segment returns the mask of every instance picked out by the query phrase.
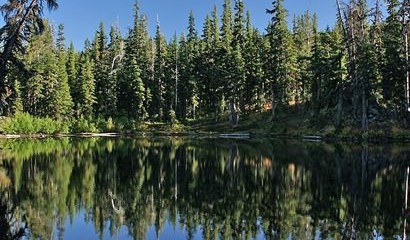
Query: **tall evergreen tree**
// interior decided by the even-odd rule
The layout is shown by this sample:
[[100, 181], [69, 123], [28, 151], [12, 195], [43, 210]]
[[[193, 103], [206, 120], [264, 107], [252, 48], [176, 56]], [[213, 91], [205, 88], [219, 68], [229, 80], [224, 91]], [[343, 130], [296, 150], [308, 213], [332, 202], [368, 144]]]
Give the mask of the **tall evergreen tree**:
[[293, 24], [293, 38], [297, 52], [297, 59], [298, 71], [295, 77], [296, 78], [295, 91], [295, 103], [297, 104], [306, 103], [311, 95], [311, 93], [309, 90], [312, 83], [312, 73], [310, 67], [311, 63], [312, 51], [313, 47], [315, 44], [316, 34], [318, 34], [317, 17], [314, 13], [313, 17], [309, 11], [308, 11], [303, 14], [303, 15], [295, 17]]
[[224, 0], [223, 9], [222, 21], [221, 32], [221, 36], [222, 46], [226, 52], [230, 52], [233, 36], [233, 32], [232, 34], [233, 28], [232, 29], [233, 19], [233, 15], [231, 7], [231, 1], [229, 0]]
[[74, 47], [74, 45], [71, 41], [70, 47], [68, 49], [66, 67], [67, 74], [68, 80], [68, 84], [70, 89], [70, 93], [73, 103], [73, 108], [75, 113], [77, 113], [79, 109], [80, 101], [79, 103], [80, 97], [79, 99], [80, 93], [80, 83], [77, 77], [78, 75], [78, 68], [77, 70], [78, 62], [78, 57]]
[[96, 103], [95, 110], [97, 115], [101, 115], [107, 117], [110, 115], [108, 107], [110, 104], [109, 100], [112, 96], [108, 96], [110, 87], [109, 78], [110, 66], [110, 62], [108, 58], [108, 52], [107, 37], [105, 31], [105, 25], [101, 22], [99, 26], [99, 30], [95, 33], [95, 38], [92, 44], [93, 50], [91, 54], [92, 58], [93, 66], [93, 71], [95, 82], [95, 89]]
[[399, 0], [387, 0], [387, 11], [388, 15], [382, 29], [382, 49], [383, 53], [382, 75], [383, 105], [389, 109], [394, 109], [396, 113], [405, 108], [403, 102], [404, 96], [404, 81], [406, 68], [405, 67], [405, 61], [403, 48], [404, 44], [402, 33], [402, 25], [399, 12], [400, 2]]
[[179, 96], [180, 84], [179, 80], [180, 78], [180, 71], [179, 57], [178, 59], [180, 49], [177, 36], [176, 37], [176, 33], [173, 38], [169, 44], [168, 43], [165, 59], [166, 63], [165, 64], [165, 77], [163, 82], [164, 88], [164, 114], [165, 120], [169, 122], [175, 120], [173, 115], [179, 110], [178, 106], [178, 102], [180, 102]]
[[[240, 50], [243, 51], [245, 50], [244, 47], [246, 41], [246, 37], [245, 24], [246, 24], [244, 8], [245, 8], [243, 0], [235, 0], [235, 14], [233, 22], [233, 36], [232, 43], [231, 43], [234, 48], [239, 47]], [[248, 20], [250, 24], [250, 15], [249, 16], [248, 14], [249, 18]]]
[[147, 48], [148, 48], [145, 18], [140, 18], [139, 8], [138, 4], [135, 4], [134, 11], [134, 25], [132, 29], [131, 28], [126, 42], [124, 55], [124, 59], [122, 63], [122, 67], [118, 82], [119, 86], [118, 93], [118, 106], [120, 111], [124, 114], [133, 119], [142, 120], [146, 119], [148, 106], [146, 106], [147, 86], [150, 86], [144, 83], [143, 77], [148, 78], [147, 70], [148, 66], [148, 53]]
[[265, 102], [266, 101], [265, 90], [267, 83], [265, 82], [263, 66], [263, 58], [264, 48], [263, 39], [261, 35], [258, 30], [252, 27], [250, 14], [248, 11], [247, 15], [246, 28], [246, 34], [245, 51], [243, 51], [243, 55], [245, 66], [245, 83], [243, 89], [244, 94], [242, 99], [243, 103], [240, 105], [247, 104], [249, 110], [260, 110]]
[[220, 79], [223, 78], [222, 72], [222, 68], [220, 64], [221, 48], [218, 19], [217, 8], [215, 5], [211, 17], [207, 16], [203, 29], [203, 46], [200, 54], [201, 58], [197, 67], [198, 67], [199, 76], [201, 80], [200, 87], [200, 104], [199, 106], [201, 111], [204, 116], [213, 116], [216, 120], [224, 110], [223, 83]]
[[275, 119], [276, 113], [276, 108], [278, 104], [283, 103], [285, 97], [287, 84], [290, 77], [290, 72], [289, 59], [290, 53], [289, 44], [291, 41], [287, 25], [286, 18], [287, 13], [283, 5], [283, 0], [277, 0], [272, 2], [272, 9], [267, 10], [268, 14], [272, 15], [271, 21], [267, 29], [267, 36], [269, 43], [269, 58], [267, 62], [266, 70], [269, 75], [271, 87], [272, 119]]
[[159, 20], [158, 19], [157, 24], [155, 38], [155, 59], [154, 68], [155, 66], [154, 77], [153, 88], [151, 89], [152, 93], [151, 116], [160, 120], [164, 119], [165, 114], [164, 109], [165, 99], [164, 101], [165, 93], [164, 83], [165, 79], [166, 61], [165, 57], [167, 56], [166, 42], [161, 32]]
[[107, 84], [105, 90], [107, 91], [106, 94], [107, 99], [105, 100], [106, 104], [106, 116], [114, 116], [118, 115], [117, 107], [118, 101], [118, 78], [120, 69], [124, 56], [124, 41], [118, 28], [118, 26], [112, 25], [110, 31], [109, 35], [110, 37], [110, 41], [108, 47], [107, 61], [108, 65], [108, 69]]
[[183, 121], [187, 116], [194, 119], [196, 116], [196, 109], [198, 105], [198, 80], [196, 65], [197, 67], [199, 59], [200, 42], [196, 28], [195, 23], [195, 19], [192, 10], [189, 15], [188, 22], [188, 33], [187, 37], [183, 36], [180, 40], [180, 53], [179, 62], [181, 62], [179, 70], [181, 76], [180, 83], [179, 100], [180, 110], [176, 113]]
[[95, 103], [96, 99], [95, 94], [95, 83], [94, 76], [92, 70], [92, 62], [88, 54], [83, 53], [80, 58], [79, 67], [78, 79], [79, 83], [79, 94], [78, 98], [79, 106], [78, 111], [79, 117], [81, 116], [90, 119], [93, 117], [93, 107]]
[[55, 97], [56, 99], [54, 116], [59, 119], [64, 118], [70, 117], [72, 113], [73, 106], [73, 102], [70, 93], [70, 89], [68, 81], [68, 76], [66, 67], [67, 61], [67, 51], [65, 46], [64, 27], [61, 23], [58, 27], [58, 31], [56, 43], [57, 61], [57, 73], [58, 81], [56, 89]]
[[26, 64], [29, 72], [29, 76], [26, 81], [23, 81], [23, 96], [24, 110], [34, 115], [46, 117], [54, 117], [56, 113], [56, 104], [57, 106], [56, 92], [58, 84], [58, 74], [57, 60], [55, 55], [52, 30], [50, 25], [47, 25], [46, 29], [41, 35], [33, 37], [33, 39], [29, 44], [25, 58]]
[[315, 34], [315, 38], [312, 50], [312, 55], [310, 59], [309, 70], [312, 75], [312, 79], [311, 86], [309, 90], [311, 97], [310, 102], [311, 100], [312, 113], [315, 120], [325, 116], [319, 116], [320, 110], [325, 109], [334, 109], [338, 104], [339, 99], [334, 96], [338, 96], [343, 87], [342, 76], [347, 74], [341, 72], [343, 67], [342, 64], [341, 46], [342, 40], [337, 28], [331, 31], [329, 29], [324, 32], [318, 32]]

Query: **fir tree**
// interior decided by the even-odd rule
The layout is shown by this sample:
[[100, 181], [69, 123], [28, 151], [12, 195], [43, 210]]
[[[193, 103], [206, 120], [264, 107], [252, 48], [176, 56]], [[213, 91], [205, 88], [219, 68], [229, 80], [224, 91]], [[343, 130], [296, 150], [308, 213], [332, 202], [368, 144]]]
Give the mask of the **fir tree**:
[[286, 11], [283, 6], [283, 0], [272, 1], [272, 9], [266, 11], [268, 14], [272, 15], [271, 21], [267, 29], [267, 36], [269, 43], [269, 58], [267, 62], [266, 70], [270, 80], [271, 90], [272, 119], [275, 119], [276, 113], [276, 108], [278, 104], [283, 102], [285, 98], [287, 83], [289, 79], [290, 69], [288, 60], [290, 53], [289, 44], [291, 41], [286, 21]]
[[382, 44], [383, 54], [382, 75], [383, 105], [389, 109], [395, 109], [395, 112], [399, 112], [403, 107], [404, 90], [405, 64], [403, 50], [404, 43], [402, 33], [402, 25], [399, 12], [400, 0], [387, 0], [387, 9], [388, 15], [382, 30]]
[[70, 47], [68, 49], [66, 67], [69, 88], [70, 90], [70, 94], [73, 102], [74, 112], [78, 112], [79, 109], [78, 109], [80, 102], [79, 103], [80, 97], [80, 83], [77, 77], [78, 75], [77, 64], [78, 66], [78, 57], [76, 52], [75, 51], [74, 45], [71, 41]]
[[148, 36], [145, 17], [140, 18], [139, 9], [138, 4], [135, 4], [134, 25], [130, 31], [126, 42], [123, 62], [121, 71], [118, 82], [119, 86], [118, 93], [118, 106], [120, 111], [121, 111], [129, 117], [134, 119], [143, 120], [147, 118], [147, 110], [149, 102], [147, 102], [148, 92], [150, 72], [149, 65]]
[[188, 22], [188, 34], [186, 38], [184, 34], [180, 37], [180, 51], [179, 59], [180, 65], [179, 70], [181, 77], [179, 87], [179, 103], [180, 107], [178, 112], [177, 110], [177, 117], [183, 120], [188, 116], [189, 117], [195, 119], [196, 115], [196, 109], [198, 105], [198, 82], [199, 80], [196, 71], [196, 67], [199, 60], [199, 45], [200, 43], [197, 31], [195, 25], [195, 19], [192, 10], [189, 15]]
[[56, 117], [57, 102], [56, 95], [58, 84], [58, 70], [57, 61], [54, 50], [53, 36], [51, 26], [46, 23], [47, 27], [43, 34], [35, 37], [33, 39], [28, 47], [25, 59], [27, 66], [30, 75], [26, 81], [23, 81], [23, 98], [24, 110], [34, 115], [46, 117]]
[[318, 32], [317, 20], [317, 16], [313, 15], [308, 11], [300, 16], [295, 16], [293, 23], [293, 39], [297, 53], [297, 60], [298, 70], [295, 77], [295, 104], [302, 104], [306, 103], [311, 95], [310, 88], [312, 84], [312, 74], [310, 66], [311, 65], [312, 51], [313, 47], [315, 44], [316, 35]]
[[232, 29], [233, 31], [232, 24], [232, 18], [231, 1], [229, 0], [224, 0], [223, 9], [222, 22], [221, 33], [221, 37], [222, 45], [223, 47], [226, 52], [230, 52], [231, 48], [232, 40], [233, 36]]
[[241, 105], [244, 109], [243, 104], [247, 104], [250, 111], [251, 110], [261, 110], [266, 100], [265, 92], [265, 88], [267, 85], [264, 78], [263, 61], [264, 46], [262, 37], [258, 30], [252, 27], [250, 14], [248, 11], [247, 15], [246, 28], [246, 38], [245, 47], [246, 51], [243, 51], [243, 55], [245, 66], [245, 81], [243, 89], [243, 96]]
[[73, 102], [70, 93], [70, 88], [68, 82], [68, 76], [66, 67], [67, 61], [67, 53], [65, 45], [64, 27], [61, 23], [58, 28], [58, 32], [56, 44], [57, 58], [57, 73], [58, 81], [55, 96], [56, 100], [55, 107], [55, 111], [54, 115], [57, 119], [70, 117], [72, 113], [73, 106]]
[[78, 75], [79, 85], [79, 93], [78, 100], [79, 104], [78, 111], [79, 117], [81, 116], [87, 119], [91, 119], [93, 115], [93, 107], [95, 103], [96, 99], [95, 94], [95, 82], [92, 70], [92, 63], [89, 56], [87, 54], [83, 53], [80, 60], [79, 71]]
[[153, 97], [152, 96], [151, 112], [151, 116], [160, 120], [164, 119], [164, 106], [165, 88], [164, 88], [166, 61], [165, 57], [167, 56], [166, 42], [161, 32], [159, 20], [157, 23], [155, 38], [155, 60], [154, 67], [155, 69], [154, 73], [154, 77], [153, 88], [151, 89]]
[[113, 97], [108, 94], [114, 94], [110, 89], [111, 87], [109, 79], [110, 67], [110, 61], [108, 58], [108, 54], [107, 37], [105, 33], [105, 28], [103, 23], [100, 23], [99, 30], [96, 32], [95, 37], [93, 44], [93, 48], [92, 57], [94, 68], [93, 66], [93, 71], [95, 82], [95, 88], [96, 104], [95, 109], [97, 115], [101, 115], [105, 117], [109, 117], [113, 112], [109, 111], [110, 100]]

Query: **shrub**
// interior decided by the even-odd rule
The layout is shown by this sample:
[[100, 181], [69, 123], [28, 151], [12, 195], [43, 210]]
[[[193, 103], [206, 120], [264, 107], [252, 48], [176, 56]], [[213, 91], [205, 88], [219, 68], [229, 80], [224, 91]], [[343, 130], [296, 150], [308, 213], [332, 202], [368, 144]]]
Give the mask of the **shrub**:
[[113, 131], [115, 128], [115, 126], [112, 118], [110, 117], [109, 117], [106, 122], [106, 126], [105, 126], [107, 131]]
[[98, 132], [98, 130], [95, 123], [92, 122], [82, 117], [75, 121], [72, 130], [73, 133], [82, 133], [89, 132], [93, 133]]
[[35, 118], [31, 116], [27, 113], [17, 113], [13, 119], [12, 117], [11, 125], [12, 133], [28, 134], [32, 134], [37, 132], [35, 128], [36, 123]]
[[6, 118], [1, 121], [1, 129], [4, 133], [9, 134], [46, 134], [65, 133], [69, 133], [69, 124], [67, 121], [55, 120], [48, 118], [40, 118], [32, 116], [27, 113], [17, 113], [14, 117], [10, 118]]

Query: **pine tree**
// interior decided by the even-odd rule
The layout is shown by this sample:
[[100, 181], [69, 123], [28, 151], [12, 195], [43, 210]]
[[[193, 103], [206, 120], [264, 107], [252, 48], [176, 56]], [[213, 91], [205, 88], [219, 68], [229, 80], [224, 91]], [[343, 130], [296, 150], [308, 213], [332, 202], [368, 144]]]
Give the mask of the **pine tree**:
[[93, 63], [93, 71], [95, 82], [95, 88], [96, 104], [95, 109], [97, 115], [101, 115], [107, 118], [113, 113], [109, 111], [109, 107], [110, 103], [109, 101], [113, 96], [109, 96], [111, 87], [109, 79], [110, 68], [111, 68], [110, 64], [108, 48], [107, 41], [107, 37], [105, 33], [105, 25], [101, 22], [99, 26], [99, 30], [95, 33], [95, 38], [92, 44], [93, 46], [93, 50], [91, 54]]
[[154, 69], [155, 67], [154, 77], [153, 88], [151, 89], [152, 93], [151, 116], [158, 119], [163, 120], [165, 115], [164, 109], [165, 99], [164, 101], [165, 93], [165, 89], [164, 85], [165, 77], [166, 60], [165, 58], [167, 54], [166, 43], [165, 39], [161, 32], [159, 20], [157, 23], [155, 38], [155, 58]]
[[79, 71], [78, 75], [79, 85], [79, 94], [78, 98], [79, 106], [78, 111], [79, 117], [83, 117], [90, 120], [93, 116], [93, 107], [95, 103], [96, 99], [95, 94], [95, 82], [92, 70], [92, 63], [89, 56], [87, 54], [83, 53], [80, 59]]
[[131, 92], [131, 98], [128, 99], [131, 111], [129, 114], [130, 117], [134, 119], [140, 120], [144, 120], [146, 115], [146, 110], [144, 105], [145, 99], [145, 88], [142, 80], [140, 76], [141, 74], [141, 70], [139, 69], [139, 65], [137, 64], [136, 59], [132, 59], [134, 60], [131, 60], [131, 64], [128, 69], [129, 69], [128, 76], [131, 81], [129, 83], [129, 88]]
[[291, 40], [286, 21], [286, 11], [283, 6], [283, 0], [272, 1], [272, 9], [267, 11], [268, 14], [272, 15], [271, 21], [267, 29], [267, 36], [269, 43], [269, 58], [267, 62], [266, 71], [269, 76], [271, 88], [272, 118], [275, 119], [277, 105], [281, 103], [286, 99], [285, 95], [287, 86], [290, 76], [290, 67], [288, 62], [290, 54], [289, 44]]
[[80, 98], [80, 83], [77, 77], [78, 75], [78, 71], [77, 67], [78, 63], [78, 57], [76, 52], [75, 51], [74, 45], [71, 41], [70, 47], [68, 49], [66, 67], [67, 75], [68, 79], [68, 83], [73, 104], [74, 113], [78, 113], [79, 112]]
[[197, 31], [195, 25], [195, 19], [192, 10], [189, 15], [188, 22], [188, 33], [187, 37], [181, 35], [180, 41], [179, 62], [181, 63], [179, 69], [180, 75], [181, 77], [179, 86], [179, 92], [178, 96], [179, 100], [179, 110], [177, 113], [178, 118], [184, 120], [188, 117], [195, 119], [196, 115], [196, 109], [198, 105], [198, 82], [199, 80], [196, 71], [197, 62], [199, 61], [199, 46], [200, 42]]
[[106, 116], [116, 116], [118, 113], [117, 109], [118, 99], [118, 77], [121, 66], [124, 56], [124, 42], [122, 38], [121, 34], [117, 26], [112, 25], [110, 31], [110, 41], [108, 46], [107, 61], [109, 69], [108, 68], [107, 84], [105, 90], [107, 91], [106, 94], [107, 99], [105, 100], [106, 104]]
[[149, 56], [148, 52], [149, 46], [145, 17], [140, 18], [139, 9], [138, 4], [135, 4], [134, 21], [134, 25], [132, 29], [130, 29], [129, 35], [126, 41], [124, 52], [124, 58], [121, 65], [121, 71], [118, 76], [118, 107], [121, 112], [131, 118], [139, 120], [143, 120], [147, 118], [147, 111], [150, 103], [147, 101], [150, 84], [150, 74], [151, 70], [149, 64]]
[[399, 12], [400, 0], [387, 0], [387, 9], [388, 15], [382, 29], [382, 49], [383, 53], [382, 76], [383, 102], [383, 106], [389, 109], [394, 109], [397, 114], [403, 108], [404, 88], [403, 89], [406, 68], [405, 67], [405, 60], [402, 49], [404, 45], [402, 33], [402, 25]]
[[231, 1], [229, 0], [224, 0], [223, 8], [222, 23], [221, 32], [221, 36], [222, 46], [227, 53], [229, 53], [231, 49], [232, 39], [233, 39], [233, 35], [232, 30], [233, 32], [232, 23], [233, 23], [232, 16], [233, 16], [231, 8]]
[[[240, 50], [243, 51], [245, 50], [244, 46], [245, 46], [246, 39], [245, 22], [245, 18], [244, 7], [245, 9], [244, 2], [241, 0], [235, 0], [235, 14], [233, 28], [233, 39], [231, 44], [234, 48], [239, 47]], [[248, 21], [250, 22], [250, 15], [248, 15], [249, 17]]]
[[56, 91], [58, 84], [58, 74], [57, 60], [53, 48], [54, 50], [53, 36], [51, 26], [46, 23], [47, 29], [42, 33], [44, 34], [34, 37], [29, 45], [25, 57], [25, 61], [30, 75], [27, 80], [23, 82], [22, 86], [24, 90], [22, 93], [23, 97], [24, 110], [33, 115], [45, 117], [54, 117], [56, 113]]
[[68, 82], [68, 76], [66, 67], [67, 61], [67, 51], [65, 46], [64, 27], [61, 23], [58, 27], [58, 32], [56, 44], [57, 60], [57, 70], [58, 84], [56, 90], [55, 96], [56, 100], [55, 111], [54, 116], [58, 119], [71, 117], [73, 106], [73, 102], [70, 93], [70, 88]]
[[245, 51], [243, 51], [243, 55], [245, 66], [245, 81], [243, 89], [244, 94], [242, 99], [243, 101], [242, 105], [247, 103], [249, 110], [261, 110], [266, 100], [265, 91], [265, 87], [268, 85], [265, 81], [264, 74], [262, 58], [263, 58], [264, 48], [263, 39], [261, 35], [258, 30], [252, 27], [250, 14], [248, 11], [247, 15], [246, 28], [246, 34]]
[[313, 119], [319, 119], [324, 116], [319, 116], [320, 110], [325, 109], [333, 109], [338, 103], [339, 99], [334, 97], [339, 95], [339, 92], [342, 85], [341, 72], [341, 53], [340, 46], [341, 40], [336, 33], [338, 29], [331, 31], [329, 29], [324, 32], [318, 32], [315, 34], [315, 38], [312, 50], [312, 55], [310, 59], [309, 70], [312, 75], [312, 79], [311, 86], [309, 90], [311, 97], [312, 113], [314, 117]]
[[314, 13], [313, 17], [308, 10], [307, 12], [300, 16], [295, 16], [293, 23], [293, 39], [297, 52], [297, 59], [298, 71], [295, 77], [296, 78], [295, 87], [295, 103], [297, 104], [306, 103], [311, 95], [310, 91], [310, 87], [312, 84], [312, 73], [310, 68], [312, 55], [312, 49], [315, 44], [316, 34], [318, 34], [317, 17]]
[[204, 23], [203, 32], [203, 45], [200, 54], [201, 58], [198, 62], [197, 69], [198, 69], [200, 82], [199, 87], [200, 87], [199, 92], [200, 103], [199, 107], [201, 112], [204, 116], [208, 116], [212, 114], [215, 119], [219, 118], [219, 115], [224, 111], [223, 82], [219, 81], [222, 77], [221, 64], [220, 66], [221, 45], [218, 20], [217, 8], [215, 5], [211, 17], [207, 16]]
[[180, 84], [179, 80], [180, 78], [180, 69], [179, 71], [180, 64], [178, 64], [179, 60], [178, 56], [180, 48], [176, 34], [175, 34], [173, 38], [169, 44], [168, 43], [165, 59], [166, 57], [165, 70], [165, 77], [163, 82], [164, 90], [164, 109], [165, 119], [168, 123], [172, 121], [171, 114], [170, 114], [172, 110], [174, 114], [179, 111], [178, 102], [180, 102], [179, 96]]
[[[230, 120], [232, 124], [238, 124], [239, 118], [238, 111], [239, 105], [244, 110], [243, 96], [244, 94], [245, 75], [244, 60], [242, 53], [244, 49], [245, 37], [244, 24], [245, 26], [244, 13], [244, 7], [243, 2], [238, 0], [239, 1], [235, 1], [235, 17], [233, 21], [234, 24], [232, 28], [232, 21], [231, 17], [232, 15], [230, 7], [230, 1], [225, 1], [224, 9], [222, 31], [223, 46], [222, 48], [220, 64], [222, 71], [221, 73], [224, 79], [224, 88], [225, 96], [229, 101]], [[225, 40], [223, 39], [228, 37], [229, 41]], [[241, 103], [238, 102], [241, 98]], [[229, 8], [227, 7], [229, 3]]]

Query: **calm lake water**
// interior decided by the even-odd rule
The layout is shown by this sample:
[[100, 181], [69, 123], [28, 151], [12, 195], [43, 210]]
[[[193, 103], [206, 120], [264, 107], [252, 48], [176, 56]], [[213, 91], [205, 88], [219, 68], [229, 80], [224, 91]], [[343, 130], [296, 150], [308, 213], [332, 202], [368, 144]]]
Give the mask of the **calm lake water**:
[[410, 215], [405, 213], [405, 203], [407, 170], [410, 165], [410, 145], [359, 146], [335, 145], [291, 141], [169, 138], [143, 138], [139, 139], [115, 138], [64, 138], [66, 139], [0, 140], [0, 239], [63, 239], [403, 239], [408, 233], [406, 225]]

